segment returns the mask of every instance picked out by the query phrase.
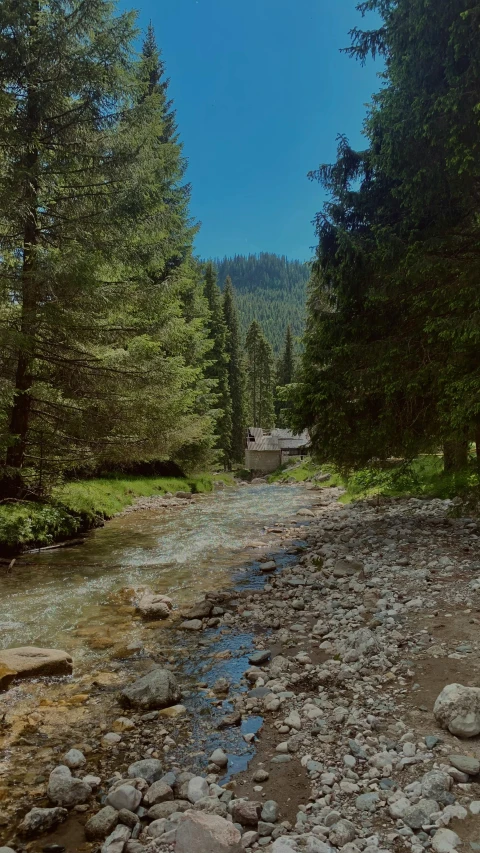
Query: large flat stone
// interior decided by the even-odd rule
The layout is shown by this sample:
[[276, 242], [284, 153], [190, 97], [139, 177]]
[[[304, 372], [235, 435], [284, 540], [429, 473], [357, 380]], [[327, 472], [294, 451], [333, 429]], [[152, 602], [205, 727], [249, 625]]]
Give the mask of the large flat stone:
[[[14, 678], [25, 678], [42, 676], [69, 675], [73, 672], [73, 659], [67, 652], [60, 650], [32, 647], [19, 647], [0, 651], [0, 686], [8, 686], [9, 675], [6, 669], [14, 673]], [[5, 673], [2, 678], [2, 671]]]
[[178, 703], [181, 694], [174, 675], [168, 670], [159, 668], [153, 670], [123, 689], [120, 700], [124, 706], [140, 708], [147, 710], [164, 708]]
[[229, 822], [221, 817], [188, 810], [179, 824], [176, 836], [176, 853], [226, 853], [242, 853], [240, 832]]

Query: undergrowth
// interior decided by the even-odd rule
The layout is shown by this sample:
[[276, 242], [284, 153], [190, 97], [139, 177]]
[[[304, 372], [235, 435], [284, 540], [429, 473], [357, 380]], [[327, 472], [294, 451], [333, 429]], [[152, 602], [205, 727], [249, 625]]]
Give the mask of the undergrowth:
[[[310, 458], [300, 461], [293, 459], [276, 471], [268, 478], [270, 483], [291, 481], [302, 482], [312, 481], [319, 487], [342, 487], [345, 491], [340, 500], [343, 504], [375, 496], [396, 497], [404, 497], [413, 496], [429, 498], [450, 499], [460, 496], [470, 501], [480, 498], [480, 482], [476, 460], [472, 460], [468, 467], [459, 473], [449, 474], [444, 473], [443, 457], [437, 455], [424, 455], [409, 463], [402, 461], [393, 461], [382, 466], [373, 466], [361, 469], [346, 475], [341, 473], [332, 465], [324, 464], [320, 466]], [[330, 475], [328, 480], [322, 479], [326, 473]]]

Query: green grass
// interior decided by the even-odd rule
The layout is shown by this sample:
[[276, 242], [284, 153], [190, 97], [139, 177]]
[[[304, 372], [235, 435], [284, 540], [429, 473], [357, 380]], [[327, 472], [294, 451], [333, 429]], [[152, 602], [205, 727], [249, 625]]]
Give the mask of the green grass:
[[418, 458], [409, 464], [397, 462], [382, 468], [369, 468], [360, 470], [343, 479], [343, 484], [346, 492], [340, 500], [344, 503], [375, 496], [402, 497], [415, 496], [428, 498], [451, 499], [459, 495], [467, 497], [479, 491], [479, 480], [476, 464], [472, 462], [467, 469], [455, 474], [445, 474], [443, 466], [443, 457], [435, 455], [427, 455]]
[[340, 497], [340, 502], [345, 503], [376, 496], [395, 497], [404, 497], [413, 496], [445, 499], [463, 496], [468, 499], [479, 497], [480, 483], [476, 464], [473, 460], [467, 469], [456, 474], [444, 474], [443, 457], [436, 455], [425, 455], [409, 463], [398, 461], [382, 466], [361, 469], [347, 476], [341, 475], [333, 465], [317, 465], [310, 457], [299, 464], [296, 459], [283, 466], [268, 478], [270, 483], [294, 481], [298, 482], [315, 481], [315, 475], [321, 472], [330, 474], [329, 480], [316, 483], [320, 487], [338, 486], [345, 489], [345, 494]]
[[195, 493], [212, 492], [214, 480], [221, 480], [227, 484], [234, 483], [231, 475], [200, 474], [183, 479], [157, 477], [115, 476], [69, 482], [55, 488], [48, 503], [17, 502], [0, 505], [0, 553], [8, 556], [26, 548], [46, 546], [96, 526], [101, 520], [110, 518], [134, 502], [137, 498], [163, 494], [167, 492], [188, 491]]
[[308, 457], [302, 461], [298, 458], [292, 457], [291, 461], [281, 466], [282, 467], [267, 478], [269, 483], [294, 481], [301, 483], [313, 480], [315, 476], [321, 473], [329, 473], [331, 478], [327, 481], [317, 482], [318, 487], [327, 487], [341, 484], [340, 476], [331, 465], [324, 465], [320, 466]]

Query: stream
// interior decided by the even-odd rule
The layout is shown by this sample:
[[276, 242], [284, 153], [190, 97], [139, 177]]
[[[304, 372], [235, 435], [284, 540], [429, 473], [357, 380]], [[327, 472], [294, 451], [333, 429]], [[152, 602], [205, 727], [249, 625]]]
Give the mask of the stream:
[[[204, 770], [210, 753], [220, 742], [230, 758], [227, 778], [246, 768], [256, 747], [242, 736], [256, 733], [263, 723], [261, 718], [246, 719], [241, 727], [218, 733], [218, 718], [232, 710], [228, 698], [218, 699], [212, 688], [218, 678], [227, 678], [236, 692], [255, 645], [253, 634], [243, 634], [227, 625], [193, 634], [176, 630], [164, 622], [146, 623], [139, 619], [124, 589], [146, 585], [173, 598], [175, 607], [184, 608], [207, 592], [228, 588], [253, 590], [266, 582], [257, 561], [266, 555], [275, 555], [279, 567], [297, 561], [292, 545], [301, 549], [305, 521], [295, 514], [313, 503], [317, 494], [300, 486], [258, 485], [225, 490], [209, 496], [198, 496], [184, 507], [165, 510], [138, 510], [116, 517], [104, 527], [91, 533], [83, 546], [38, 553], [17, 561], [11, 574], [3, 577], [0, 618], [0, 647], [32, 645], [65, 649], [74, 659], [74, 675], [69, 678], [20, 681], [0, 696], [0, 717], [5, 713], [9, 728], [2, 742], [0, 730], [0, 799], [4, 782], [8, 779], [3, 798], [9, 804], [12, 782], [17, 788], [11, 807], [20, 807], [19, 794], [41, 797], [44, 789], [43, 767], [52, 757], [74, 743], [84, 743], [92, 732], [98, 736], [91, 741], [98, 748], [98, 737], [121, 712], [117, 700], [119, 685], [161, 663], [172, 666], [185, 692], [182, 701], [189, 715], [172, 732], [176, 741], [168, 761], [182, 765], [187, 754], [190, 764]], [[110, 749], [111, 766], [129, 760], [127, 747]], [[105, 752], [98, 752], [98, 766], [105, 766]]]

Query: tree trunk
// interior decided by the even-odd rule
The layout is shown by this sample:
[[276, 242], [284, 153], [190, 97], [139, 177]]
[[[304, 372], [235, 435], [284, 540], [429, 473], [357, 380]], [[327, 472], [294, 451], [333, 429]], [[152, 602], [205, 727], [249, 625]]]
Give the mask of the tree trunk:
[[463, 440], [451, 441], [446, 441], [444, 445], [444, 469], [445, 473], [457, 473], [466, 468], [468, 463], [468, 439], [461, 439]]
[[30, 143], [24, 159], [25, 180], [24, 201], [26, 209], [23, 232], [23, 258], [21, 274], [21, 304], [20, 339], [15, 378], [14, 397], [10, 415], [9, 428], [10, 442], [6, 455], [7, 476], [1, 487], [2, 496], [21, 497], [24, 490], [23, 474], [32, 401], [31, 392], [33, 366], [35, 355], [35, 337], [38, 305], [37, 282], [38, 206], [38, 179], [39, 153], [35, 143], [39, 125], [39, 113], [36, 92], [29, 88], [27, 106], [27, 123]]

